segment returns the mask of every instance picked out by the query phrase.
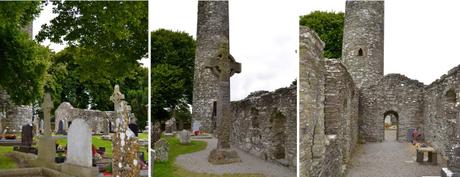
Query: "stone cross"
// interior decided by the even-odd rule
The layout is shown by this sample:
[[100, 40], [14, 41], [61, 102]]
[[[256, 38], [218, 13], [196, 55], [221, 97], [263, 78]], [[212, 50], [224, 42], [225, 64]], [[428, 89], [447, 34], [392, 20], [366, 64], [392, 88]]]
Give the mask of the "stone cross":
[[114, 107], [115, 111], [119, 111], [123, 110], [121, 108], [122, 101], [123, 101], [125, 97], [124, 98], [124, 94], [121, 93], [118, 85], [115, 85], [114, 90], [114, 92], [110, 98], [110, 100], [114, 103]]
[[124, 95], [120, 91], [117, 84], [114, 89], [114, 93], [110, 98], [111, 101], [113, 101], [117, 116], [115, 121], [116, 125], [114, 137], [112, 140], [112, 160], [113, 176], [134, 177], [138, 177], [140, 172], [140, 165], [137, 152], [138, 152], [139, 146], [137, 139], [135, 135], [128, 127], [129, 115], [131, 108], [125, 100], [124, 102]]
[[53, 107], [53, 103], [51, 99], [51, 97], [49, 93], [45, 93], [44, 100], [43, 104], [42, 102], [42, 107], [44, 115], [44, 133], [43, 131], [44, 136], [51, 136], [51, 123], [50, 112]]
[[235, 61], [233, 57], [229, 53], [229, 46], [228, 39], [224, 39], [221, 44], [217, 58], [212, 58], [207, 61], [206, 67], [211, 69], [213, 74], [218, 78], [219, 84], [219, 94], [217, 102], [217, 122], [218, 120], [217, 131], [218, 143], [217, 148], [230, 148], [230, 134], [231, 120], [230, 113], [231, 115], [230, 98], [230, 78], [233, 74], [241, 72], [241, 64]]

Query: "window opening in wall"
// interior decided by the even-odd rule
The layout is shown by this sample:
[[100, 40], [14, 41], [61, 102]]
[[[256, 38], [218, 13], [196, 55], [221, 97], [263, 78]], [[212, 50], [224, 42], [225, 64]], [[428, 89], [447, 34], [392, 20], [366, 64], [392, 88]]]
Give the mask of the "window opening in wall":
[[212, 122], [212, 130], [216, 130], [217, 124], [217, 120], [216, 122], [217, 116], [217, 101], [215, 101], [213, 102], [212, 113], [212, 118], [211, 116]]
[[363, 50], [360, 48], [358, 51], [358, 56], [363, 56]]

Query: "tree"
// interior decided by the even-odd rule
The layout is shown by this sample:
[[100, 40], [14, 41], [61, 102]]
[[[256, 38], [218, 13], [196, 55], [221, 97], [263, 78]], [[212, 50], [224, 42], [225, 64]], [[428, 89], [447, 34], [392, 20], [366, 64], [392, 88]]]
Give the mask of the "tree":
[[169, 118], [172, 111], [186, 107], [192, 103], [194, 62], [195, 52], [195, 41], [192, 36], [184, 32], [176, 32], [164, 29], [160, 29], [151, 33], [151, 50], [152, 72], [152, 118], [157, 120]]
[[84, 2], [76, 1], [53, 1], [52, 3], [57, 6], [52, 10], [59, 15], [52, 20], [50, 25], [44, 24], [37, 37], [40, 42], [48, 38], [53, 42], [58, 43], [65, 43], [70, 46], [79, 48], [79, 52], [75, 62], [81, 66], [77, 71], [81, 80], [86, 81], [91, 80], [92, 82], [109, 84], [113, 78], [120, 79], [130, 76], [132, 70], [140, 65], [138, 60], [147, 57], [148, 27], [148, 4], [146, 1], [142, 2], [134, 2], [112, 1], [105, 2], [99, 1]]
[[53, 64], [48, 72], [51, 77], [48, 81], [46, 87], [51, 91], [55, 105], [65, 102], [69, 102], [75, 107], [85, 109], [90, 108], [104, 111], [113, 110], [113, 104], [109, 99], [113, 91], [113, 85], [120, 84], [120, 89], [125, 95], [126, 99], [132, 107], [132, 111], [138, 119], [138, 124], [141, 128], [145, 127], [147, 120], [147, 110], [146, 106], [148, 102], [148, 69], [140, 66], [133, 69], [126, 78], [121, 79], [113, 78], [107, 78], [110, 84], [95, 82], [90, 81], [92, 80], [82, 80], [79, 76], [81, 70], [85, 70], [83, 67], [87, 65], [79, 65], [76, 61], [79, 56], [80, 49], [77, 47], [68, 47], [56, 54], [53, 58]]
[[32, 40], [25, 30], [26, 26], [31, 25], [32, 20], [41, 12], [41, 2], [33, 1], [31, 2], [0, 2], [0, 87], [5, 90], [10, 96], [12, 101], [17, 104], [28, 104], [32, 103], [43, 96], [46, 73], [50, 63], [50, 50], [41, 46]]
[[324, 57], [329, 58], [341, 58], [342, 46], [343, 31], [344, 21], [344, 12], [329, 12], [315, 11], [311, 13], [300, 17], [300, 25], [307, 26], [316, 32], [323, 41], [325, 42]]

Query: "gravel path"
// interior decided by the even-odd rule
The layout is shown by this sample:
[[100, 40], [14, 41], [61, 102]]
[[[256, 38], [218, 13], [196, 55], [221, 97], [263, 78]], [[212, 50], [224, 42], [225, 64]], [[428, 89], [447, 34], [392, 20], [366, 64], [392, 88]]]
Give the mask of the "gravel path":
[[351, 161], [351, 165], [347, 173], [347, 177], [409, 177], [436, 176], [440, 176], [441, 167], [446, 167], [446, 162], [438, 153], [438, 165], [434, 166], [430, 165], [421, 165], [415, 162], [415, 147], [406, 142], [401, 143], [394, 140], [396, 133], [395, 131], [387, 130], [385, 133], [385, 141], [380, 143], [369, 143], [358, 146], [358, 150], [353, 154], [355, 154]]
[[208, 144], [205, 150], [189, 154], [186, 154], [178, 156], [175, 163], [190, 171], [205, 173], [223, 174], [226, 173], [253, 173], [262, 174], [268, 177], [295, 177], [296, 175], [295, 171], [289, 170], [288, 168], [275, 164], [265, 161], [253, 155], [240, 150], [236, 149], [242, 161], [241, 163], [228, 164], [224, 165], [213, 165], [208, 162], [208, 156], [211, 150], [215, 148], [217, 144], [217, 139], [204, 139]]

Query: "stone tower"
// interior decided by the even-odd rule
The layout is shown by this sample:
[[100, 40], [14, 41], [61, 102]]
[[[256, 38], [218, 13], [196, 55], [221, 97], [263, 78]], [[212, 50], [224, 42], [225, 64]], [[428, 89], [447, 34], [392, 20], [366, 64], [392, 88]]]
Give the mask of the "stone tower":
[[199, 1], [198, 4], [197, 40], [195, 62], [194, 81], [193, 100], [192, 119], [193, 123], [192, 128], [198, 128], [203, 131], [212, 132], [216, 128], [217, 122], [217, 116], [216, 112], [218, 93], [218, 82], [217, 77], [213, 75], [210, 69], [206, 67], [206, 60], [213, 57], [217, 56], [221, 45], [221, 41], [225, 39], [229, 40], [229, 20], [228, 1], [222, 0], [218, 1]]
[[361, 0], [348, 0], [346, 4], [342, 56], [343, 61], [358, 88], [364, 88], [375, 84], [383, 77], [384, 71], [384, 1], [379, 1], [371, 0], [367, 1]]

